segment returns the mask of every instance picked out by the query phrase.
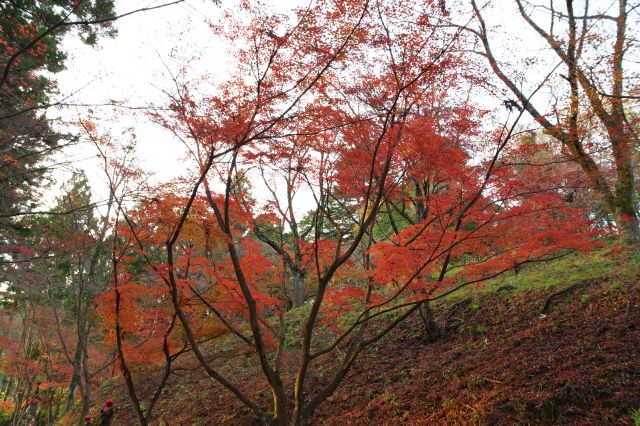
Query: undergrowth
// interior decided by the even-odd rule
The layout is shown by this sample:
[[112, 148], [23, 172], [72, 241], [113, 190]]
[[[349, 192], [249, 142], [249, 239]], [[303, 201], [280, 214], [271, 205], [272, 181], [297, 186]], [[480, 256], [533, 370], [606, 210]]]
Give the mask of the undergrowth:
[[[518, 273], [510, 272], [475, 286], [469, 286], [449, 295], [445, 300], [450, 302], [467, 298], [472, 298], [475, 304], [481, 296], [495, 293], [500, 293], [515, 296], [527, 291], [538, 289], [544, 290], [567, 287], [580, 282], [616, 275], [621, 275], [623, 279], [630, 280], [640, 269], [640, 254], [631, 254], [623, 261], [610, 250], [604, 250], [586, 254], [575, 253], [559, 259], [525, 266]], [[609, 287], [614, 290], [621, 285], [617, 282], [612, 282]]]

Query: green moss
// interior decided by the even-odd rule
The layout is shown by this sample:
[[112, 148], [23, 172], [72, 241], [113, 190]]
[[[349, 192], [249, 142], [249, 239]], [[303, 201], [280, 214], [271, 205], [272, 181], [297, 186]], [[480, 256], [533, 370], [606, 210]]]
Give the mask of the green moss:
[[633, 421], [635, 426], [640, 426], [640, 408], [634, 410], [631, 415], [632, 421]]
[[625, 265], [620, 265], [620, 260], [611, 255], [611, 250], [602, 250], [587, 255], [581, 254], [574, 254], [555, 260], [527, 265], [521, 268], [517, 274], [511, 271], [484, 283], [477, 287], [467, 287], [450, 295], [446, 300], [450, 301], [471, 298], [476, 301], [480, 296], [493, 293], [500, 294], [505, 297], [512, 297], [527, 291], [538, 289], [543, 290], [566, 287], [575, 283], [592, 279], [597, 279], [617, 273], [627, 274], [629, 279], [640, 270], [640, 255], [632, 256]]

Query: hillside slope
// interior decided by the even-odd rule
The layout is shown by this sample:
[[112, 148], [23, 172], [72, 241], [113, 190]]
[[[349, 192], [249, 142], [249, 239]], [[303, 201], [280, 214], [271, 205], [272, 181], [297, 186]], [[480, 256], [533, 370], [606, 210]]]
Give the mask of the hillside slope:
[[[382, 341], [359, 360], [348, 378], [333, 396], [320, 407], [313, 424], [323, 425], [470, 424], [634, 424], [633, 412], [640, 407], [640, 291], [637, 260], [627, 267], [615, 266], [616, 261], [601, 255], [585, 259], [577, 257], [547, 265], [541, 265], [519, 274], [492, 282], [481, 289], [469, 290], [437, 306], [438, 317], [447, 331], [437, 343], [425, 344], [419, 339], [420, 328], [418, 319], [407, 322], [393, 335]], [[215, 424], [244, 425], [257, 424], [249, 412], [220, 387], [204, 376], [193, 360], [185, 360], [183, 367], [171, 381], [157, 407], [156, 414], [165, 418], [172, 425], [196, 425]], [[99, 388], [99, 398], [114, 398], [117, 408], [115, 425], [132, 425], [137, 422], [126, 397], [126, 391], [116, 378]], [[256, 380], [243, 355], [226, 360], [227, 372], [266, 401], [268, 394]], [[59, 424], [70, 424], [68, 417]]]

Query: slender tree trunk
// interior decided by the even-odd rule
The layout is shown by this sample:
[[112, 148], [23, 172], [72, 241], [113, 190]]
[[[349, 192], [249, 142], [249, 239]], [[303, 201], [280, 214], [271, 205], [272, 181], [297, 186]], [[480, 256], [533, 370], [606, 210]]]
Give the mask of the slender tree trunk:
[[299, 271], [293, 271], [293, 285], [294, 303], [294, 307], [299, 307], [303, 305], [305, 299], [304, 295], [305, 279], [305, 272], [297, 270]]
[[432, 310], [429, 301], [421, 303], [419, 310], [420, 315], [423, 322], [423, 333], [422, 340], [429, 343], [436, 341], [441, 335], [441, 331], [436, 321]]
[[84, 386], [81, 388], [82, 392], [82, 414], [80, 420], [81, 422], [88, 413], [90, 408], [91, 398], [91, 377], [89, 369], [88, 360], [88, 354], [86, 348], [86, 340], [85, 341], [82, 360], [82, 369]]
[[55, 398], [55, 392], [51, 389], [50, 388], [47, 392], [48, 396], [47, 418], [47, 425], [48, 425], [52, 424], [53, 414], [53, 406]]
[[145, 426], [148, 424], [140, 402], [136, 393], [131, 373], [126, 363], [122, 345], [122, 335], [120, 321], [120, 316], [121, 294], [118, 288], [118, 279], [117, 262], [114, 262], [113, 266], [114, 280], [115, 304], [115, 310], [116, 322], [115, 326], [116, 336], [116, 343], [118, 360], [123, 374], [129, 395], [131, 401], [141, 426]]
[[14, 405], [15, 409], [14, 414], [12, 420], [12, 425], [17, 426], [22, 422], [24, 414], [24, 409], [22, 408], [22, 404], [25, 395], [21, 391], [22, 387], [20, 378], [16, 382], [16, 387], [14, 390], [14, 398], [15, 403]]
[[61, 403], [64, 397], [64, 392], [61, 390], [59, 399], [57, 396], [58, 392], [54, 392], [55, 402], [55, 409], [53, 417], [54, 419], [58, 419], [58, 418], [60, 414], [60, 409]]
[[5, 380], [4, 393], [3, 391], [2, 401], [6, 401], [7, 397], [8, 397], [11, 384], [12, 380], [11, 379], [7, 379]]
[[275, 389], [272, 387], [274, 410], [273, 424], [279, 426], [286, 426], [290, 425], [288, 401], [285, 390], [283, 386], [279, 386], [279, 387]]
[[82, 353], [82, 348], [81, 343], [78, 339], [76, 350], [74, 357], [74, 364], [73, 373], [69, 387], [65, 406], [64, 411], [65, 412], [69, 411], [73, 406], [75, 402], [75, 393], [78, 383], [80, 379], [80, 368]]

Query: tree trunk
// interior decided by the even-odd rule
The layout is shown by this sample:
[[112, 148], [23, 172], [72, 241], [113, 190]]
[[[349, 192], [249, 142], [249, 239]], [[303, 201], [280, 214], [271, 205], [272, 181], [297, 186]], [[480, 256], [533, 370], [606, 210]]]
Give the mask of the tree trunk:
[[429, 343], [436, 341], [441, 335], [441, 331], [440, 328], [435, 320], [429, 301], [421, 303], [419, 311], [423, 322], [423, 331], [422, 340]]
[[287, 426], [291, 424], [289, 415], [288, 402], [283, 387], [277, 391], [272, 390], [273, 394], [274, 408], [274, 416], [272, 421], [274, 426]]
[[293, 283], [294, 307], [299, 307], [303, 305], [305, 299], [304, 295], [305, 279], [305, 273], [302, 271], [293, 271]]
[[629, 213], [621, 213], [617, 219], [618, 229], [623, 242], [628, 248], [637, 247], [640, 243], [640, 223], [633, 208], [632, 204]]
[[60, 397], [57, 396], [58, 392], [54, 392], [55, 402], [55, 407], [53, 417], [54, 419], [58, 419], [58, 418], [60, 414], [60, 405], [61, 401], [64, 397], [64, 391], [61, 390], [60, 395]]
[[48, 396], [47, 417], [47, 425], [48, 425], [52, 424], [53, 416], [53, 406], [55, 398], [55, 392], [51, 389], [50, 388], [47, 392]]
[[82, 352], [82, 347], [79, 339], [74, 357], [74, 369], [70, 384], [68, 390], [67, 398], [64, 410], [65, 413], [69, 411], [73, 406], [75, 402], [75, 393], [78, 382], [80, 378], [80, 368]]
[[6, 401], [8, 397], [11, 386], [12, 379], [6, 378], [5, 381], [5, 383], [3, 395], [1, 400], [4, 401]]
[[81, 387], [82, 395], [82, 412], [81, 421], [89, 412], [91, 400], [91, 378], [90, 374], [89, 369], [88, 353], [86, 349], [86, 342], [83, 346], [84, 350], [83, 349], [82, 364], [82, 369], [84, 386]]
[[631, 247], [638, 245], [640, 241], [640, 225], [634, 203], [634, 191], [635, 183], [632, 158], [633, 154], [632, 145], [630, 139], [624, 132], [620, 131], [623, 136], [618, 140], [614, 139], [615, 133], [611, 138], [615, 156], [617, 173], [617, 180], [615, 188], [615, 207], [617, 212], [616, 219], [620, 236], [624, 244]]

